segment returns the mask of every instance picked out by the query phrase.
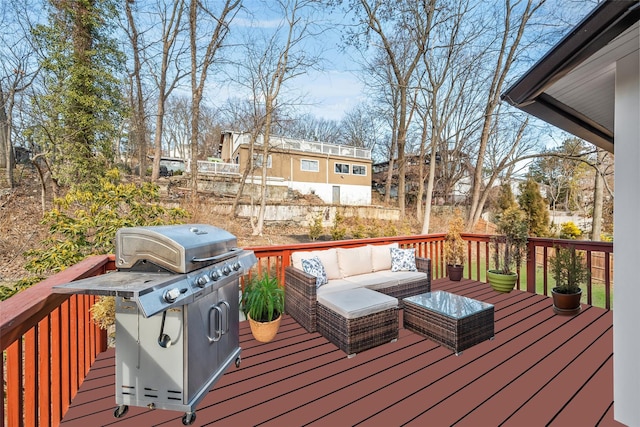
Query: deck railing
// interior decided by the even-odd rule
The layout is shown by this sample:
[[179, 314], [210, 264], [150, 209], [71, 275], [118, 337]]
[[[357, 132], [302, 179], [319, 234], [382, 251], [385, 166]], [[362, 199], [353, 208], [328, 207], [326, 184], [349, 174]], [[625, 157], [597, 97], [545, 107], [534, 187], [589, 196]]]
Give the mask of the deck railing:
[[95, 256], [87, 259], [27, 289], [0, 303], [0, 348], [3, 352], [2, 369], [0, 373], [2, 400], [3, 404], [0, 408], [0, 418], [6, 426], [58, 426], [98, 354], [107, 348], [107, 333], [99, 329], [91, 318], [89, 310], [95, 301], [95, 297], [84, 295], [71, 296], [51, 293], [52, 286], [101, 274], [114, 269], [113, 256]]
[[[93, 256], [0, 303], [0, 348], [4, 354], [0, 379], [3, 383], [0, 416], [6, 426], [58, 426], [97, 355], [108, 347], [106, 333], [98, 328], [92, 320], [89, 310], [95, 300], [93, 296], [77, 295], [71, 296], [50, 293], [53, 286], [105, 273], [115, 268], [113, 256]], [[612, 290], [613, 245], [609, 243], [531, 238], [529, 242], [529, 255], [526, 265], [526, 271], [518, 285], [519, 289], [548, 295], [550, 283], [548, 276], [547, 260], [554, 246], [574, 246], [585, 253], [588, 265], [592, 271], [592, 278], [587, 288], [587, 303], [591, 304], [594, 287], [603, 287], [604, 301], [602, 306], [611, 308]], [[292, 252], [395, 242], [406, 248], [416, 248], [416, 255], [431, 258], [433, 279], [446, 277], [446, 268], [443, 257], [444, 234], [320, 242], [290, 245], [251, 247], [259, 261], [253, 273], [260, 274], [267, 272], [275, 274], [283, 284], [284, 268], [289, 265]], [[465, 277], [484, 282], [489, 264], [491, 235], [463, 234], [467, 248]]]

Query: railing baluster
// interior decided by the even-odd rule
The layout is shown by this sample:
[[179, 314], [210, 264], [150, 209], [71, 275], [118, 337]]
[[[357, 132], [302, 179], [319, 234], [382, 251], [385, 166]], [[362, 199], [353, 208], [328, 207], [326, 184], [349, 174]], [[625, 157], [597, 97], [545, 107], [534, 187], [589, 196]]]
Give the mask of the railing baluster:
[[[49, 342], [50, 333], [49, 316], [47, 316], [39, 322], [38, 327], [38, 377], [49, 379], [51, 375], [50, 362], [50, 340]], [[41, 425], [46, 426], [52, 425], [51, 420], [51, 415], [50, 400], [51, 396], [49, 383], [46, 381], [38, 385], [38, 415]]]
[[9, 426], [17, 426], [22, 425], [23, 421], [24, 405], [24, 401], [22, 392], [23, 388], [23, 360], [22, 356], [23, 350], [23, 344], [21, 339], [14, 342], [6, 351], [6, 371], [7, 375], [6, 382], [6, 399], [10, 402], [14, 402], [14, 405], [7, 405], [7, 421]]
[[610, 309], [611, 300], [610, 271], [610, 259], [611, 253], [606, 253], [604, 258], [605, 262], [604, 274], [605, 278], [605, 293], [606, 309]]
[[[592, 303], [592, 293], [593, 279], [592, 274], [589, 274], [588, 280], [587, 293], [587, 304], [591, 305]], [[586, 258], [587, 268], [590, 273], [592, 272], [592, 253], [589, 249], [586, 252]]]
[[23, 384], [24, 388], [24, 414], [24, 427], [35, 427], [37, 418], [37, 399], [38, 395], [37, 390], [38, 389], [36, 373], [37, 373], [37, 363], [38, 347], [36, 337], [36, 328], [31, 328], [24, 336], [23, 354], [24, 366], [24, 380]]
[[[548, 249], [545, 245], [545, 247], [543, 247], [543, 289], [544, 295], [549, 295], [548, 282]], [[538, 266], [534, 266], [535, 269]]]
[[61, 363], [61, 322], [60, 317], [61, 307], [59, 307], [51, 312], [51, 340], [50, 344], [51, 354], [51, 390], [50, 394], [51, 396], [52, 420], [61, 420], [63, 415], [62, 406], [62, 386]]

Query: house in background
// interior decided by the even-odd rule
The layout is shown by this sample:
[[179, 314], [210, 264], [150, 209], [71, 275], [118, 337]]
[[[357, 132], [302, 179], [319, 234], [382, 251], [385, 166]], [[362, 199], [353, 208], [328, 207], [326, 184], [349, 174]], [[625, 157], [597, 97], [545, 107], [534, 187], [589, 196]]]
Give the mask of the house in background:
[[635, 0], [602, 1], [595, 9], [523, 76], [503, 94], [503, 99], [521, 109], [612, 153], [615, 146], [615, 176], [614, 225], [615, 264], [614, 268], [615, 302], [613, 313], [614, 325], [614, 420], [630, 426], [640, 426], [640, 334], [638, 330], [637, 308], [640, 301], [640, 281], [638, 277], [637, 254], [640, 243], [640, 94], [640, 2]]
[[[437, 151], [436, 156], [436, 168], [432, 204], [437, 205], [456, 205], [466, 201], [471, 190], [472, 177], [474, 168], [470, 163], [467, 155], [458, 153], [454, 162], [448, 152], [444, 154], [444, 158]], [[425, 186], [429, 171], [430, 155], [425, 157], [423, 166], [419, 155], [407, 154], [405, 158], [405, 193], [410, 200], [416, 200], [418, 193], [420, 179], [420, 167], [424, 168], [425, 180]], [[384, 196], [387, 182], [389, 178], [389, 161], [372, 164], [372, 188]], [[396, 159], [393, 165], [393, 172], [391, 176], [390, 198], [398, 198], [398, 164]], [[426, 196], [423, 194], [423, 203]]]
[[[268, 185], [281, 185], [304, 194], [315, 194], [327, 203], [347, 205], [371, 205], [371, 149], [320, 142], [314, 142], [274, 136], [269, 139], [269, 154], [266, 160], [262, 158], [263, 137], [259, 136], [254, 148], [254, 161], [256, 168], [253, 178], [253, 183], [259, 183], [261, 174], [260, 166], [266, 161]], [[237, 164], [241, 175], [249, 165], [250, 141], [250, 134], [230, 131], [226, 131], [221, 134], [220, 155], [222, 162]]]

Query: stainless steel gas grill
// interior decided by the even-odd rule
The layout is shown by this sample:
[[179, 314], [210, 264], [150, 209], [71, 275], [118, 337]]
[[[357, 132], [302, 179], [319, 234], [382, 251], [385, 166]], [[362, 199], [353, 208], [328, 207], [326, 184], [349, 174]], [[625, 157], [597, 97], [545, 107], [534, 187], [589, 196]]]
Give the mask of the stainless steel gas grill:
[[61, 293], [82, 293], [116, 297], [116, 404], [115, 417], [123, 417], [130, 405], [169, 410], [184, 411], [183, 424], [190, 425], [195, 419], [195, 407], [232, 363], [240, 365], [239, 330], [239, 278], [257, 262], [253, 252], [237, 248], [237, 238], [226, 231], [212, 226], [199, 224], [124, 228], [117, 231], [115, 246], [117, 271], [103, 275], [73, 282], [56, 287], [55, 291]]

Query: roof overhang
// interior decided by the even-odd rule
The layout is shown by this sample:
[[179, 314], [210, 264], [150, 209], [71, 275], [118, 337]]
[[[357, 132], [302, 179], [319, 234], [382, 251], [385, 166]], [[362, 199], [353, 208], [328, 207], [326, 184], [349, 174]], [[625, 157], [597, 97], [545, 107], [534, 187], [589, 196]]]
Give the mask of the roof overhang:
[[610, 152], [614, 151], [615, 66], [617, 60], [639, 49], [640, 39], [638, 22], [640, 18], [640, 0], [619, 0], [602, 2], [551, 50], [502, 95], [502, 99], [518, 108], [600, 147]]

